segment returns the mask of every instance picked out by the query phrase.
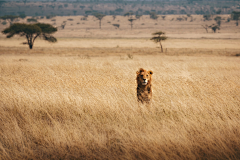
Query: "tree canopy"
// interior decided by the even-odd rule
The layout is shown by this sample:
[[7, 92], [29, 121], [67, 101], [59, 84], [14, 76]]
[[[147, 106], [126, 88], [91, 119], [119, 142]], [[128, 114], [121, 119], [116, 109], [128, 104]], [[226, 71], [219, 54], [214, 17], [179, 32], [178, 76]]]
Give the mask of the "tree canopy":
[[101, 30], [101, 20], [104, 19], [102, 18], [106, 16], [106, 15], [99, 13], [95, 13], [94, 15], [99, 21], [99, 26]]
[[1, 16], [0, 19], [4, 20], [8, 20], [10, 24], [11, 26], [12, 24], [12, 23], [15, 19], [19, 18], [19, 16], [11, 15], [4, 15], [6, 16]]
[[27, 42], [23, 44], [28, 44], [30, 49], [32, 49], [34, 42], [37, 37], [40, 37], [49, 42], [56, 42], [57, 40], [56, 38], [51, 35], [51, 34], [56, 32], [57, 30], [58, 29], [49, 24], [40, 23], [32, 24], [16, 23], [14, 24], [2, 31], [2, 33], [7, 35], [7, 38], [10, 38], [14, 36], [14, 35], [25, 36], [27, 40]]
[[220, 30], [220, 26], [215, 24], [214, 24], [210, 26], [209, 27], [214, 31], [212, 32], [216, 33], [216, 30]]
[[131, 17], [131, 18], [128, 19], [128, 22], [129, 20], [131, 27], [131, 29], [132, 31], [133, 21], [137, 20], [135, 19]]

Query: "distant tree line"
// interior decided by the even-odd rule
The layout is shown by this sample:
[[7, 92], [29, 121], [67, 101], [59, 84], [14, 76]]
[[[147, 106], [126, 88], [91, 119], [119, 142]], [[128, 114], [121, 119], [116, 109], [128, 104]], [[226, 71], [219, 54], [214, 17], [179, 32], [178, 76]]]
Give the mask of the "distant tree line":
[[[240, 9], [239, 4], [239, 0], [224, 1], [222, 0], [212, 0], [208, 1], [204, 0], [172, 0], [174, 1], [166, 0], [139, 0], [135, 1], [119, 0], [72, 0], [59, 1], [49, 0], [41, 0], [42, 3], [33, 3], [32, 4], [33, 0], [19, 0], [14, 2], [17, 2], [10, 5], [11, 1], [4, 0], [0, 0], [0, 15], [9, 14], [13, 15], [17, 15], [16, 10], [21, 11], [26, 11], [27, 16], [45, 16], [51, 14], [60, 16], [73, 15], [83, 15], [85, 14], [92, 15], [95, 13], [99, 13], [107, 15], [124, 15], [124, 13], [130, 11], [137, 15], [150, 15], [155, 16], [151, 14], [156, 13], [157, 15], [180, 14], [206, 14], [229, 14], [236, 9]], [[112, 5], [111, 3], [115, 4], [116, 8], [114, 9], [111, 7], [103, 7], [108, 4]], [[172, 7], [165, 7], [170, 5]], [[7, 6], [7, 9], [4, 7]], [[128, 10], [125, 9], [128, 8]]]

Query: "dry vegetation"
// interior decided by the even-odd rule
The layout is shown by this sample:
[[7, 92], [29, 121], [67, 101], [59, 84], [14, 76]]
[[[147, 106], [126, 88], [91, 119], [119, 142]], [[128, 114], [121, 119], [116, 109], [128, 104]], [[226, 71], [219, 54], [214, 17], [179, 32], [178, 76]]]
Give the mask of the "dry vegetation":
[[[240, 115], [240, 71], [240, 58], [231, 56], [219, 56], [220, 51], [208, 52], [208, 50], [192, 50], [197, 56], [189, 56], [192, 49], [171, 49], [170, 56], [158, 54], [154, 48], [108, 48], [36, 48], [31, 51], [20, 48], [1, 47], [0, 68], [0, 159], [240, 159], [239, 121]], [[153, 103], [150, 111], [144, 106], [137, 107], [135, 73], [141, 67], [153, 70]], [[175, 56], [185, 52], [184, 56]], [[133, 51], [141, 51], [139, 55]], [[105, 50], [104, 54], [98, 53]], [[231, 55], [238, 52], [233, 51]], [[126, 55], [131, 53], [132, 57]]]
[[[82, 16], [68, 17], [55, 17], [56, 21], [44, 19], [38, 21], [59, 25], [70, 17], [75, 21], [67, 22], [66, 29], [60, 29], [56, 35], [58, 42], [53, 45], [37, 38], [32, 51], [21, 44], [25, 39], [17, 37], [5, 40], [4, 35], [0, 34], [0, 159], [159, 159], [240, 159], [240, 122], [240, 64], [239, 27], [235, 26], [234, 22], [222, 22], [220, 33], [206, 33], [200, 24], [207, 23], [212, 24], [212, 21], [204, 22], [201, 16], [193, 15], [194, 21], [180, 22], [172, 19], [180, 15], [167, 15], [165, 20], [153, 20], [146, 16], [135, 22], [134, 29], [131, 31], [126, 17], [117, 16], [114, 22], [110, 16], [103, 19], [102, 30], [98, 29], [98, 21], [89, 16], [87, 21], [79, 21]], [[136, 72], [140, 67], [153, 70], [153, 103], [149, 110], [144, 106], [138, 106], [136, 95]], [[164, 53], [160, 53], [160, 49], [149, 39], [152, 33], [159, 30], [165, 31], [170, 38], [163, 43]], [[120, 29], [115, 29], [111, 24], [116, 22], [121, 24]], [[6, 27], [0, 24], [0, 30]], [[225, 19], [229, 16], [224, 14]]]
[[[227, 20], [231, 15], [217, 15], [213, 16], [212, 20], [204, 21], [203, 15], [191, 15], [191, 17], [187, 17], [186, 15], [164, 15], [167, 17], [163, 20], [161, 17], [163, 15], [158, 15], [159, 17], [157, 20], [150, 19], [149, 15], [144, 15], [139, 19], [133, 22], [133, 29], [131, 30], [130, 22], [128, 21], [128, 17], [120, 16], [116, 16], [116, 19], [114, 21], [112, 16], [108, 15], [102, 19], [102, 30], [99, 29], [99, 21], [93, 16], [88, 16], [87, 20], [80, 20], [85, 16], [57, 16], [50, 19], [42, 18], [44, 19], [36, 19], [42, 23], [48, 23], [58, 27], [58, 32], [53, 35], [57, 38], [146, 38], [150, 38], [152, 33], [160, 30], [166, 32], [166, 36], [171, 38], [188, 39], [204, 38], [225, 39], [230, 39], [228, 38], [238, 39], [240, 36], [240, 27], [235, 25], [236, 21], [231, 20], [229, 23]], [[218, 16], [222, 17], [220, 30], [215, 33], [209, 28], [207, 33], [205, 29], [201, 25], [209, 25], [216, 24], [214, 17]], [[9, 22], [7, 25], [2, 25], [0, 22], [0, 31], [4, 30], [5, 28], [9, 26]], [[27, 23], [27, 16], [24, 20], [20, 19], [16, 22]], [[61, 24], [66, 20], [66, 25], [64, 29], [61, 28]], [[115, 29], [115, 27], [111, 24], [118, 24], [120, 25], [119, 29]], [[187, 18], [187, 20], [178, 21], [177, 18]], [[2, 34], [0, 34], [0, 38], [6, 37]], [[73, 19], [70, 21], [67, 19]]]

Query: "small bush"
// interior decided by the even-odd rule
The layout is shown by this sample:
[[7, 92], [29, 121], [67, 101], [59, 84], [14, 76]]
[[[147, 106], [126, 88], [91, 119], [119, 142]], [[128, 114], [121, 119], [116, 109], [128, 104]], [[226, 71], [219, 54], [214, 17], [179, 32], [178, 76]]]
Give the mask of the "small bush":
[[203, 15], [204, 20], [211, 20], [211, 15]]
[[120, 24], [112, 24], [115, 28], [116, 26], [116, 29], [120, 27]]
[[181, 17], [178, 17], [177, 16], [176, 21], [182, 21], [185, 20]]
[[29, 18], [28, 17], [27, 22], [36, 22], [38, 21], [34, 18]]

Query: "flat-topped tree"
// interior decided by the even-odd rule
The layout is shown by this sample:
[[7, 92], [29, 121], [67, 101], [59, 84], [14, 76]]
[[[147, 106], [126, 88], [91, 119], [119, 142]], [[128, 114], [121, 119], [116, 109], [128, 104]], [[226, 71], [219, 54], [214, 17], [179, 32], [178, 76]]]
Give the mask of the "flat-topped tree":
[[151, 40], [152, 40], [156, 43], [160, 42], [159, 43], [161, 47], [161, 52], [163, 52], [163, 48], [161, 42], [162, 41], [166, 40], [168, 38], [165, 36], [165, 32], [159, 31], [160, 32], [156, 32], [151, 35], [153, 35], [155, 36], [150, 39]]
[[132, 31], [133, 21], [137, 20], [133, 18], [133, 12], [128, 12], [123, 15], [128, 17], [128, 22], [129, 20], [131, 27], [131, 29]]
[[4, 20], [9, 21], [10, 25], [13, 25], [11, 24], [15, 21], [14, 20], [19, 18], [19, 16], [11, 15], [4, 15], [6, 16], [1, 16], [0, 19]]
[[131, 29], [132, 31], [133, 21], [137, 20], [133, 18], [129, 18], [128, 21], [129, 21], [131, 26]]
[[99, 27], [101, 30], [101, 20], [104, 19], [102, 18], [106, 16], [106, 15], [99, 13], [95, 13], [94, 15], [99, 21]]
[[34, 42], [37, 37], [40, 37], [49, 42], [55, 42], [58, 40], [50, 34], [55, 33], [57, 30], [58, 29], [49, 24], [40, 23], [32, 24], [16, 23], [3, 30], [2, 33], [7, 35], [7, 38], [10, 38], [14, 36], [14, 35], [25, 36], [27, 40], [28, 41], [22, 44], [28, 44], [30, 49], [34, 48], [33, 47]]

